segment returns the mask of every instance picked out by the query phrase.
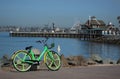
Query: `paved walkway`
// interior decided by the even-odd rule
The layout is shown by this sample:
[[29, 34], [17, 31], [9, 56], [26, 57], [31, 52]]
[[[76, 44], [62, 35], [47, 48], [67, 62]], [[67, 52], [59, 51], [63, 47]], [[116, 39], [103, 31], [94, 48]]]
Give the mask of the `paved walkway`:
[[58, 71], [48, 71], [47, 69], [45, 70], [34, 71], [26, 72], [22, 73], [24, 72], [10, 71], [6, 71], [0, 70], [0, 79], [120, 79], [120, 66], [92, 66], [88, 67], [80, 67], [66, 68], [62, 68]]

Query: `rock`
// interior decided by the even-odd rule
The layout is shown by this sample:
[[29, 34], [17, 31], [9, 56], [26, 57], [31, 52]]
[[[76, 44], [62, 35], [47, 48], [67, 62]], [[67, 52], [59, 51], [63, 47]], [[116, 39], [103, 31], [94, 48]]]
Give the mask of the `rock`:
[[96, 63], [96, 62], [90, 59], [88, 59], [87, 62], [88, 65], [95, 65]]
[[12, 65], [12, 62], [7, 55], [4, 55], [1, 59], [1, 67], [8, 67]]
[[86, 66], [87, 64], [85, 58], [82, 56], [73, 56], [68, 58], [67, 57], [68, 63], [69, 65], [76, 66]]
[[110, 63], [110, 64], [114, 64], [111, 60]]
[[117, 64], [120, 64], [120, 59], [118, 59]]
[[91, 57], [92, 60], [100, 64], [103, 64], [103, 61], [101, 57], [97, 54], [93, 54]]
[[68, 61], [68, 64], [72, 66], [77, 66], [77, 62], [75, 61]]
[[0, 60], [0, 70], [1, 68], [1, 64], [2, 66], [1, 58]]
[[67, 59], [65, 58], [63, 54], [61, 56], [62, 66], [65, 67], [69, 66], [68, 63]]
[[109, 59], [104, 59], [103, 62], [103, 64], [116, 64], [116, 61], [112, 60], [108, 58]]

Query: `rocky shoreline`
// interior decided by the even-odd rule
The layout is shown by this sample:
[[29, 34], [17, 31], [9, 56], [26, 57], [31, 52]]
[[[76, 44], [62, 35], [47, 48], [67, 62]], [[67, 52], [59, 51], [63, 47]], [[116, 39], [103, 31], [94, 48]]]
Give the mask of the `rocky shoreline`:
[[102, 43], [113, 44], [120, 45], [120, 37], [118, 36], [110, 35], [112, 36], [104, 36], [96, 38], [90, 41], [95, 42]]
[[[95, 54], [91, 56], [92, 57], [87, 59], [82, 56], [74, 56], [66, 57], [63, 55], [61, 55], [62, 67], [71, 67], [86, 66], [90, 66], [101, 65], [102, 66], [103, 65], [104, 67], [105, 64], [110, 65], [116, 65], [120, 64], [120, 59], [119, 59], [116, 61], [108, 59], [102, 59], [99, 55]], [[0, 60], [0, 69], [9, 70], [11, 69], [9, 68], [13, 68], [12, 63], [10, 57], [9, 59], [7, 55], [4, 55]], [[42, 62], [41, 61], [40, 67], [43, 66], [41, 67], [46, 67], [44, 63]], [[37, 67], [35, 66], [34, 70], [37, 70]]]
[[119, 59], [116, 61], [108, 59], [102, 59], [99, 55], [95, 54], [91, 56], [92, 57], [87, 59], [82, 56], [71, 56], [67, 58], [65, 58], [63, 54], [61, 57], [63, 65], [63, 67], [70, 67], [73, 66], [71, 67], [76, 66], [85, 66], [94, 65], [98, 65], [111, 64], [115, 65], [120, 64], [120, 59]]

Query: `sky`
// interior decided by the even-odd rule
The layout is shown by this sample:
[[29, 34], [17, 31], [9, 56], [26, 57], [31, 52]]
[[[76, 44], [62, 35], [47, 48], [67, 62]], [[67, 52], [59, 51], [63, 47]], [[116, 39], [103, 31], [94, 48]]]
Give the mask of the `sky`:
[[10, 25], [26, 27], [24, 26], [41, 26], [46, 24], [50, 25], [53, 21], [54, 22], [56, 26], [61, 27], [71, 27], [75, 24], [73, 23], [79, 22], [82, 24], [83, 24], [88, 20], [89, 16], [96, 16], [96, 18], [100, 20], [104, 20], [105, 23], [108, 24], [108, 22], [112, 22], [115, 26], [118, 26], [117, 16], [120, 16], [120, 0], [0, 0], [0, 26], [6, 26]]

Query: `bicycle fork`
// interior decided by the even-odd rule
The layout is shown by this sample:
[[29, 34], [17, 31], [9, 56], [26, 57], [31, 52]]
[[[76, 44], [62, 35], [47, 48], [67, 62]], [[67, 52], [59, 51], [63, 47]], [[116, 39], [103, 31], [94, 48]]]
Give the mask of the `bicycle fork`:
[[55, 60], [52, 53], [54, 51], [47, 51], [44, 55], [44, 63], [46, 63], [46, 59], [47, 53], [49, 57], [52, 61], [56, 61]]

